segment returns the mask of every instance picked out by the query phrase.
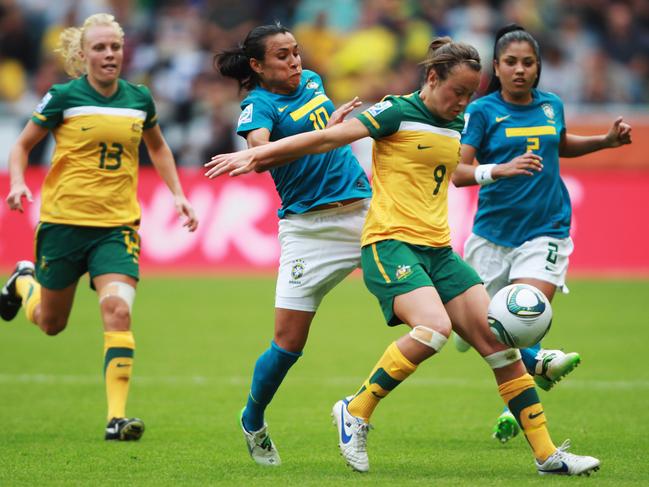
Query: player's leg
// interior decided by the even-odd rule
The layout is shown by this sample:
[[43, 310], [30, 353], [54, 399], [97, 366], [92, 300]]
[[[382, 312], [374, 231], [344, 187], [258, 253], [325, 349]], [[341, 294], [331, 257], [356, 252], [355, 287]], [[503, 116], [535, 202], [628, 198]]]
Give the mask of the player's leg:
[[557, 449], [548, 433], [546, 417], [534, 386], [534, 381], [525, 369], [518, 350], [509, 348], [498, 342], [489, 328], [486, 317], [489, 298], [482, 285], [475, 285], [445, 304], [454, 328], [460, 330], [492, 369], [498, 386], [499, 393], [522, 429], [531, 447], [536, 460], [536, 465], [540, 474], [552, 473], [573, 475], [586, 474], [599, 468], [599, 460], [592, 457], [575, 455], [566, 452], [564, 447]]
[[[503, 287], [509, 284], [510, 260], [511, 249], [494, 244], [486, 239], [475, 234], [471, 234], [465, 243], [464, 250], [464, 261], [472, 267], [478, 274], [482, 280], [487, 291], [490, 297]], [[470, 346], [464, 339], [454, 332], [454, 343], [457, 350], [463, 352], [468, 350]]]
[[[567, 292], [565, 281], [570, 256], [574, 247], [571, 238], [560, 239], [549, 237], [539, 237], [523, 244], [512, 253], [512, 264], [509, 278], [512, 283], [523, 283], [533, 285], [543, 292], [551, 302], [557, 290]], [[566, 353], [560, 350], [542, 349], [540, 343], [533, 347], [521, 350], [522, 357], [528, 371], [534, 378], [537, 385], [546, 391], [551, 389], [554, 385], [571, 372], [580, 364], [581, 359], [578, 353], [574, 352]]]
[[450, 333], [450, 322], [439, 297], [422, 263], [422, 258], [411, 246], [397, 241], [384, 241], [364, 247], [362, 251], [362, 260], [364, 280], [369, 289], [379, 300], [387, 323], [391, 325], [407, 323], [412, 331], [389, 345], [358, 391], [354, 396], [339, 401], [334, 405], [332, 413], [339, 432], [339, 448], [348, 465], [358, 471], [369, 471], [366, 443], [370, 417], [379, 402], [415, 371], [419, 363], [439, 351], [445, 344]]
[[241, 413], [241, 424], [249, 451], [253, 459], [259, 464], [278, 466], [281, 461], [275, 445], [270, 438], [264, 417], [264, 413], [288, 372], [302, 354], [313, 318], [320, 303], [325, 295], [360, 264], [360, 233], [368, 202], [360, 201], [351, 205], [329, 210], [311, 212], [303, 215], [292, 215], [279, 222], [279, 234], [281, 253], [276, 292], [275, 327], [273, 341], [257, 360], [246, 405]]
[[104, 329], [104, 356], [103, 367], [106, 391], [108, 423], [105, 432], [105, 440], [138, 440], [144, 432], [144, 424], [141, 419], [128, 417], [126, 413], [126, 407], [133, 370], [133, 364], [135, 353], [135, 342], [132, 330], [131, 316], [139, 274], [139, 234], [130, 226], [103, 229], [85, 229], [83, 235], [88, 243], [88, 266], [92, 287], [96, 290]]

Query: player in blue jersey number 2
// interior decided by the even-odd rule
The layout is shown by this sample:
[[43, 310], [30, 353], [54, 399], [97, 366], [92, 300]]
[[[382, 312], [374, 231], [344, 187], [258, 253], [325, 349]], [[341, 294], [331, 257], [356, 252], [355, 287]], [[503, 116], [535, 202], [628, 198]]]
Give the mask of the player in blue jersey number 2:
[[[510, 25], [498, 32], [494, 48], [494, 72], [487, 95], [469, 105], [465, 114], [465, 126], [462, 137], [461, 163], [473, 164], [476, 157], [479, 162], [474, 175], [459, 171], [454, 174], [454, 183], [459, 186], [477, 183], [481, 185], [473, 232], [465, 244], [465, 260], [480, 273], [490, 296], [509, 283], [527, 283], [538, 287], [551, 301], [557, 289], [566, 292], [565, 279], [573, 243], [570, 237], [571, 207], [568, 192], [560, 176], [559, 157], [575, 157], [606, 148], [611, 148], [630, 143], [630, 126], [618, 118], [605, 136], [578, 136], [567, 133], [562, 100], [557, 95], [537, 90], [541, 68], [538, 43], [520, 26]], [[579, 364], [580, 356], [576, 352], [565, 353], [560, 350], [544, 350], [538, 345], [521, 351], [524, 363], [540, 388], [548, 390]], [[519, 427], [513, 415], [506, 409], [498, 419], [494, 428], [494, 437], [503, 443], [517, 435]], [[461, 351], [468, 350], [468, 345], [457, 335], [454, 340]], [[512, 175], [514, 170], [528, 174], [500, 179]]]
[[[302, 156], [291, 164], [270, 170], [281, 201], [279, 231], [281, 254], [276, 288], [274, 336], [269, 348], [257, 359], [247, 402], [241, 413], [240, 421], [251, 457], [257, 464], [276, 466], [280, 464], [280, 457], [267, 431], [264, 412], [290, 368], [302, 354], [315, 313], [323, 297], [349, 274], [360, 265], [360, 237], [371, 194], [368, 178], [347, 145], [322, 154]], [[337, 110], [326, 95], [318, 73], [302, 69], [299, 47], [293, 35], [280, 24], [255, 27], [239, 48], [217, 54], [215, 61], [221, 74], [238, 80], [241, 87], [250, 91], [242, 103], [237, 133], [246, 139], [249, 148], [300, 133], [319, 130], [342, 121], [360, 102], [353, 100], [343, 105]]]

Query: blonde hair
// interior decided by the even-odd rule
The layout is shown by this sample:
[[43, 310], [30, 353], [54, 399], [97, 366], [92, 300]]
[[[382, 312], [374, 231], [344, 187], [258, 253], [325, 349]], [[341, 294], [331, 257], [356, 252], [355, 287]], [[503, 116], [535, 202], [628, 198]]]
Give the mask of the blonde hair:
[[124, 36], [124, 31], [113, 15], [104, 13], [99, 13], [90, 16], [86, 19], [81, 27], [69, 27], [62, 31], [59, 37], [59, 41], [55, 52], [59, 53], [62, 57], [65, 71], [71, 78], [77, 78], [86, 73], [86, 66], [84, 61], [80, 55], [83, 45], [83, 41], [87, 30], [91, 27], [96, 26], [108, 26], [113, 27], [123, 42]]

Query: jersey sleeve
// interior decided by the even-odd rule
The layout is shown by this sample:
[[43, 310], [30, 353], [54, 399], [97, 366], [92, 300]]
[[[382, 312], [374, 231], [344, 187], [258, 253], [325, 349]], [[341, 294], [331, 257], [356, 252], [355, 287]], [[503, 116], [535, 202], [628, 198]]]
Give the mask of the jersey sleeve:
[[400, 107], [393, 101], [389, 99], [385, 99], [369, 108], [358, 115], [357, 118], [368, 130], [372, 138], [376, 139], [390, 135], [398, 131], [402, 117], [402, 113]]
[[481, 147], [486, 130], [486, 126], [484, 114], [477, 104], [470, 104], [467, 109], [464, 115], [464, 126], [461, 133], [461, 143], [469, 145], [477, 149]]
[[252, 131], [261, 128], [265, 128], [272, 132], [275, 121], [274, 112], [269, 104], [256, 97], [255, 99], [245, 100], [242, 104], [242, 111], [239, 117], [236, 131], [241, 137], [246, 138], [247, 134]]
[[143, 126], [144, 131], [145, 130], [153, 127], [158, 124], [158, 120], [155, 103], [151, 94], [150, 90], [144, 85], [140, 85], [140, 89], [141, 88], [146, 98], [146, 117]]
[[43, 97], [35, 109], [32, 114], [31, 120], [35, 123], [48, 129], [52, 129], [61, 123], [63, 118], [64, 100], [63, 90], [57, 86], [53, 86]]

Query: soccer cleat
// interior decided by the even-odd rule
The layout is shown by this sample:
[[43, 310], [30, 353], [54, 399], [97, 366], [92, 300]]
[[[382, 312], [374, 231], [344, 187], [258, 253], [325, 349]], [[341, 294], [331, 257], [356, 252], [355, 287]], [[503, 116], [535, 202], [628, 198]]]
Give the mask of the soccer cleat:
[[468, 351], [471, 347], [471, 345], [456, 333], [454, 331], [453, 333], [453, 341], [456, 348], [459, 352], [464, 352]]
[[277, 466], [281, 465], [281, 460], [277, 450], [267, 431], [267, 425], [265, 422], [262, 428], [256, 431], [252, 432], [247, 431], [243, 424], [243, 416], [244, 407], [240, 414], [239, 423], [242, 429], [248, 450], [251, 457], [257, 464], [264, 466]]
[[591, 475], [589, 474], [600, 469], [600, 461], [594, 457], [577, 455], [567, 452], [570, 447], [570, 440], [566, 440], [555, 452], [542, 463], [535, 461], [539, 475]]
[[139, 440], [143, 434], [145, 427], [143, 421], [138, 418], [112, 418], [106, 427], [105, 434], [105, 440], [111, 440], [130, 441]]
[[369, 471], [369, 461], [366, 447], [367, 439], [367, 435], [371, 425], [361, 419], [350, 414], [347, 407], [351, 399], [351, 397], [337, 401], [334, 405], [332, 411], [332, 416], [335, 424], [338, 430], [338, 442], [340, 451], [347, 464], [354, 470], [360, 472], [365, 472]]
[[537, 386], [548, 392], [554, 385], [571, 372], [580, 364], [581, 359], [578, 353], [572, 352], [567, 354], [560, 350], [547, 350], [541, 349], [535, 357], [537, 361], [535, 368], [534, 380]]
[[492, 437], [503, 443], [505, 443], [516, 436], [517, 436], [520, 431], [520, 426], [511, 412], [507, 408], [497, 419], [497, 421], [493, 429]]
[[0, 316], [3, 320], [8, 321], [12, 320], [16, 315], [21, 307], [22, 301], [21, 297], [17, 295], [16, 286], [16, 281], [18, 277], [27, 275], [34, 276], [34, 264], [26, 260], [18, 262], [13, 272], [3, 287], [0, 292]]

